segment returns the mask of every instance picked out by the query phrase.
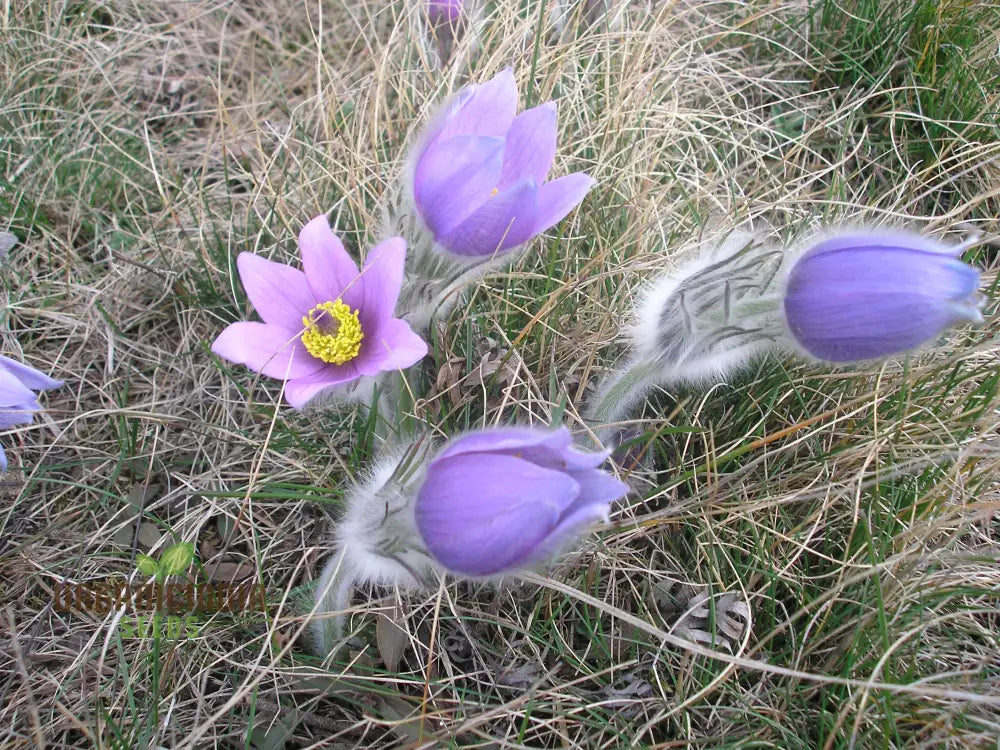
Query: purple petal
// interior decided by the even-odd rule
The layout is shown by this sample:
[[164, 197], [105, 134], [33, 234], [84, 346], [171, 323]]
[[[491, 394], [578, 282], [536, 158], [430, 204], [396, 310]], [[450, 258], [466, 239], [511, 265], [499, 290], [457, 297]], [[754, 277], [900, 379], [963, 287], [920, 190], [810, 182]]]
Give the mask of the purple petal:
[[64, 381], [55, 380], [36, 369], [5, 356], [0, 355], [0, 369], [5, 369], [17, 378], [27, 388], [35, 390], [46, 390], [62, 386]]
[[466, 87], [445, 104], [440, 114], [426, 130], [432, 136], [425, 149], [459, 135], [490, 136], [504, 137], [510, 128], [516, 112], [518, 95], [516, 84], [512, 70], [508, 67], [486, 83]]
[[569, 430], [564, 426], [554, 431], [537, 428], [497, 428], [469, 434], [454, 441], [440, 456], [446, 456], [480, 452], [509, 455], [524, 459], [540, 467], [573, 473], [581, 472], [585, 475], [605, 462], [611, 454], [610, 450], [595, 452], [585, 452], [572, 445]]
[[7, 406], [0, 406], [0, 429], [5, 429], [16, 425], [29, 424], [33, 421], [34, 414], [40, 410], [40, 406], [37, 400], [33, 398], [31, 401], [19, 404], [14, 404]]
[[427, 355], [428, 349], [426, 342], [410, 328], [409, 324], [399, 319], [389, 319], [369, 337], [367, 335], [361, 353], [355, 363], [361, 375], [375, 375], [384, 371], [404, 369], [411, 366]]
[[468, 575], [490, 575], [516, 567], [529, 557], [537, 546], [555, 526], [562, 511], [572, 504], [579, 491], [578, 484], [567, 475], [543, 469], [513, 457], [484, 454], [473, 454], [434, 461], [419, 491], [416, 506], [417, 524], [428, 550], [449, 570]]
[[506, 188], [488, 199], [473, 213], [460, 224], [438, 239], [449, 250], [459, 255], [488, 257], [501, 254], [528, 241], [535, 233], [538, 211], [538, 188], [532, 179], [528, 178]]
[[436, 236], [442, 235], [457, 225], [490, 197], [498, 182], [503, 159], [504, 141], [499, 138], [460, 136], [442, 142], [428, 150], [418, 163], [414, 178], [414, 196], [421, 215], [427, 225]]
[[371, 250], [366, 257], [362, 273], [363, 301], [361, 305], [359, 318], [364, 332], [372, 332], [380, 330], [384, 323], [392, 318], [402, 283], [406, 253], [406, 242], [400, 237], [394, 237], [384, 241]]
[[571, 475], [580, 485], [581, 491], [574, 505], [599, 505], [604, 507], [606, 512], [612, 503], [626, 496], [629, 491], [629, 486], [616, 478], [609, 473], [595, 468], [582, 471], [572, 471]]
[[228, 326], [212, 344], [211, 350], [219, 356], [231, 362], [245, 365], [251, 369], [269, 377], [284, 379], [298, 378], [310, 375], [324, 367], [325, 363], [309, 354], [299, 340], [299, 331], [289, 331], [278, 326], [253, 322], [237, 322]]
[[328, 388], [356, 379], [361, 376], [353, 360], [342, 365], [327, 365], [321, 370], [309, 376], [288, 381], [285, 385], [285, 398], [292, 407], [298, 409], [304, 408], [309, 401]]
[[915, 233], [892, 230], [872, 230], [867, 232], [857, 231], [841, 234], [821, 240], [809, 251], [809, 255], [846, 250], [855, 250], [860, 247], [910, 250], [954, 256], [958, 255], [963, 250], [962, 246], [952, 246]]
[[255, 309], [265, 322], [287, 330], [298, 331], [303, 328], [302, 317], [317, 303], [302, 271], [243, 251], [238, 257], [237, 264], [241, 280], [248, 296]]
[[536, 234], [546, 231], [561, 221], [574, 208], [583, 200], [589, 190], [596, 184], [595, 180], [585, 173], [580, 172], [564, 176], [543, 184], [539, 189], [538, 196], [539, 209], [535, 227]]
[[[302, 312], [299, 317], [317, 303], [334, 301], [339, 298], [355, 311], [361, 306], [363, 296], [362, 283], [358, 282], [359, 274], [358, 267], [331, 229], [326, 215], [319, 215], [304, 226], [299, 235], [299, 246], [307, 282], [316, 301]], [[302, 327], [300, 319], [296, 331]]]
[[561, 452], [571, 444], [571, 436], [567, 427], [563, 426], [555, 430], [517, 427], [492, 428], [467, 434], [451, 441], [448, 445], [438, 456], [436, 460], [472, 453], [503, 453], [516, 456], [523, 455], [540, 447], [556, 452]]
[[[979, 284], [979, 272], [945, 253], [879, 245], [858, 245], [810, 252], [798, 260], [790, 273], [784, 304], [789, 329], [801, 346], [814, 356], [831, 361], [840, 362], [882, 357], [912, 349], [933, 338], [955, 323], [978, 318], [978, 312], [973, 299]], [[865, 242], [867, 238], [855, 236], [856, 241]]]
[[588, 504], [574, 503], [573, 508], [562, 517], [556, 527], [535, 548], [524, 564], [531, 565], [543, 562], [551, 559], [577, 541], [580, 536], [592, 525], [607, 518], [609, 507], [606, 503]]
[[35, 400], [35, 393], [25, 385], [15, 373], [10, 371], [5, 362], [0, 367], [0, 407], [10, 407]]
[[435, 26], [447, 24], [456, 22], [462, 15], [463, 0], [428, 0], [426, 3], [426, 10], [429, 21]]
[[502, 187], [521, 179], [531, 177], [539, 186], [543, 183], [550, 169], [555, 156], [557, 135], [556, 118], [556, 106], [554, 102], [548, 102], [523, 112], [515, 118], [507, 135], [502, 169], [499, 184]]
[[0, 446], [0, 472], [6, 472], [8, 467], [8, 463], [6, 455], [4, 450], [2, 446]]

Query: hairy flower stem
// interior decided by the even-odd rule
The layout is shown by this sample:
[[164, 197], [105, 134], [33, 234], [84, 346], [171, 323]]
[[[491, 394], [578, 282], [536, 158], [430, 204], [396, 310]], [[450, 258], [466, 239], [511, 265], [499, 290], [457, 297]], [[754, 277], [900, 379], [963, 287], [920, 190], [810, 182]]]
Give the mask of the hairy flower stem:
[[425, 334], [433, 320], [447, 315], [459, 300], [465, 287], [477, 282], [491, 270], [514, 259], [517, 251], [508, 251], [500, 258], [474, 256], [466, 259], [448, 252], [436, 245], [433, 235], [423, 224], [414, 207], [405, 200], [401, 190], [392, 197], [383, 210], [383, 234], [387, 236], [400, 235], [407, 241], [408, 251], [404, 279], [397, 307], [399, 313], [415, 330]]
[[623, 421], [658, 384], [661, 365], [654, 359], [636, 358], [629, 361], [624, 367], [614, 370], [607, 374], [584, 412], [583, 416], [591, 425], [599, 441], [607, 447], [613, 449], [620, 445], [626, 431]]
[[345, 613], [350, 605], [351, 593], [356, 576], [347, 561], [344, 551], [338, 548], [332, 554], [324, 567], [318, 582], [315, 594], [315, 604], [311, 613], [310, 633], [314, 653], [325, 656], [334, 652], [338, 647], [337, 642], [343, 637]]

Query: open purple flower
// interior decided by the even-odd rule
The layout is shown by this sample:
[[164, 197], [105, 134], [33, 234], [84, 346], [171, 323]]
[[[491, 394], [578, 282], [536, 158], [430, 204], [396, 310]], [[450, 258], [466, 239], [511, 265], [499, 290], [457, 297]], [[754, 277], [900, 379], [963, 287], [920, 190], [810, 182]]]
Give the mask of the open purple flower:
[[558, 223], [582, 200], [595, 181], [583, 172], [544, 182], [556, 155], [556, 104], [550, 101], [516, 115], [518, 95], [512, 70], [506, 69], [484, 84], [468, 86], [447, 102], [425, 132], [416, 153], [412, 187], [415, 204], [422, 219], [440, 246], [459, 256], [478, 258], [502, 255]]
[[431, 556], [451, 572], [473, 576], [487, 576], [527, 567], [549, 558], [595, 520], [606, 519], [611, 503], [627, 494], [627, 486], [599, 467], [607, 458], [610, 452], [586, 453], [572, 447], [569, 431], [564, 427], [554, 431], [531, 428], [499, 428], [472, 433], [451, 441], [431, 462], [416, 497], [415, 518], [421, 536]]
[[964, 246], [951, 247], [915, 234], [900, 232], [871, 232], [851, 231], [823, 240], [807, 251], [792, 267], [783, 302], [789, 330], [797, 343], [808, 353], [823, 360], [842, 362], [882, 357], [910, 350], [941, 334], [945, 329], [964, 321], [981, 321], [978, 290], [980, 273], [957, 258]]
[[[59, 387], [64, 383], [51, 378], [39, 371], [0, 354], [0, 429], [4, 429], [17, 425], [28, 424], [32, 422], [34, 414], [41, 408], [34, 390], [47, 390]], [[6, 471], [8, 465], [5, 452], [0, 445], [0, 471]]]
[[243, 364], [268, 377], [286, 380], [285, 397], [294, 408], [301, 408], [322, 391], [360, 378], [411, 366], [427, 354], [427, 344], [403, 321], [392, 317], [402, 281], [406, 244], [398, 237], [383, 241], [369, 252], [361, 272], [332, 231], [325, 215], [309, 221], [298, 236], [304, 271], [245, 252], [239, 255], [237, 265], [247, 295], [264, 322], [239, 322], [229, 325], [212, 344], [212, 351], [231, 362]]

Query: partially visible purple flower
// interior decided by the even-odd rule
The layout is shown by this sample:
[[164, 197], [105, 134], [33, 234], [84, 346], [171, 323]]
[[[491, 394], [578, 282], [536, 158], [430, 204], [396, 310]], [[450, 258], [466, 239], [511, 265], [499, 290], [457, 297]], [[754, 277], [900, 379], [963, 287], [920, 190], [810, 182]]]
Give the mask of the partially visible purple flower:
[[981, 321], [978, 272], [957, 258], [963, 247], [952, 247], [911, 233], [849, 231], [822, 241], [804, 253], [791, 269], [784, 299], [784, 311], [792, 337], [806, 352], [824, 361], [843, 362], [882, 357], [910, 350], [940, 335], [945, 329], [965, 321]]
[[425, 5], [425, 9], [429, 22], [436, 27], [456, 24], [462, 15], [465, 0], [426, 0]]
[[[18, 362], [8, 357], [0, 355], [0, 429], [5, 429], [16, 425], [31, 424], [35, 412], [41, 408], [34, 390], [48, 390], [62, 386], [63, 382], [54, 379], [31, 367]], [[5, 452], [0, 445], [0, 471], [6, 471], [8, 465]]]
[[612, 502], [624, 496], [629, 488], [600, 467], [611, 452], [585, 453], [572, 446], [569, 431], [564, 427], [554, 431], [531, 428], [499, 428], [472, 433], [453, 440], [431, 462], [417, 494], [415, 509], [416, 524], [427, 550], [442, 566], [455, 573], [473, 576], [488, 576], [534, 565], [552, 556], [595, 521], [606, 518]]
[[581, 202], [595, 181], [584, 173], [574, 173], [545, 183], [556, 153], [556, 104], [550, 101], [516, 115], [518, 94], [512, 70], [506, 69], [484, 84], [467, 86], [448, 101], [424, 133], [416, 154], [412, 185], [414, 202], [421, 218], [441, 247], [461, 257], [482, 258], [503, 255], [558, 223]]
[[381, 372], [409, 367], [427, 355], [427, 344], [403, 321], [392, 317], [402, 281], [406, 246], [400, 237], [388, 239], [369, 251], [361, 272], [332, 231], [324, 214], [310, 221], [300, 232], [299, 243], [304, 271], [245, 252], [239, 255], [237, 265], [246, 293], [264, 322], [236, 322], [227, 327], [212, 344], [212, 351], [231, 362], [243, 364], [268, 377], [286, 380], [285, 397], [294, 408], [301, 408], [326, 389]]

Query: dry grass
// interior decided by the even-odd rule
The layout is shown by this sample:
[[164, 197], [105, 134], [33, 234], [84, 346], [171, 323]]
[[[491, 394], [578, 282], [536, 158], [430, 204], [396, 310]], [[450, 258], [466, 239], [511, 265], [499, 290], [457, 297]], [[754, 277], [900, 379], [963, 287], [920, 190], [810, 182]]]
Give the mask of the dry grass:
[[[703, 392], [659, 393], [640, 424], [656, 466], [613, 523], [541, 578], [491, 588], [449, 584], [420, 601], [397, 601], [390, 591], [357, 596], [352, 651], [321, 663], [294, 641], [342, 488], [372, 457], [369, 425], [351, 413], [297, 414], [279, 405], [277, 385], [214, 359], [206, 345], [226, 323], [248, 313], [233, 263], [241, 249], [294, 261], [296, 231], [312, 216], [327, 211], [351, 251], [362, 254], [378, 234], [379, 201], [400, 167], [405, 143], [434, 102], [464, 83], [513, 65], [524, 103], [558, 99], [562, 134], [555, 173], [587, 169], [600, 184], [557, 233], [534, 243], [520, 264], [483, 282], [436, 339], [417, 416], [443, 431], [515, 419], [547, 422], [560, 410], [577, 431], [583, 398], [620, 349], [620, 333], [639, 285], [716, 227], [763, 221], [790, 235], [835, 218], [903, 222], [947, 236], [970, 224], [997, 233], [996, 91], [987, 91], [977, 120], [955, 124], [932, 164], [909, 156], [924, 115], [901, 107], [907, 79], [831, 84], [802, 3], [634, 3], [618, 28], [540, 29], [539, 4], [497, 3], [442, 73], [421, 36], [418, 14], [401, 2], [25, 2], [0, 4], [0, 222], [23, 240], [1, 268], [8, 294], [1, 348], [66, 381], [35, 424], [2, 436], [13, 462], [0, 505], [0, 650], [0, 713], [9, 745], [81, 746], [588, 747], [993, 747], [1000, 727], [997, 386], [996, 325], [952, 335], [938, 351], [871, 371], [825, 372], [788, 362], [762, 361], [738, 380]], [[116, 618], [53, 611], [55, 585], [129, 575], [137, 553], [159, 552], [176, 540], [193, 541], [205, 574], [251, 570], [268, 590], [268, 618], [214, 618], [192, 639], [121, 639]], [[503, 378], [482, 378], [480, 366], [507, 354]], [[403, 653], [388, 653], [396, 640], [380, 611], [401, 622]], [[698, 634], [715, 634], [698, 648], [677, 644]]]

